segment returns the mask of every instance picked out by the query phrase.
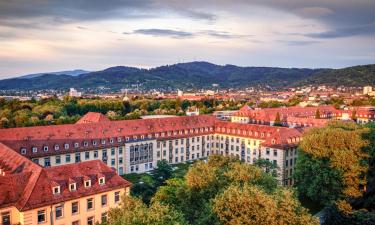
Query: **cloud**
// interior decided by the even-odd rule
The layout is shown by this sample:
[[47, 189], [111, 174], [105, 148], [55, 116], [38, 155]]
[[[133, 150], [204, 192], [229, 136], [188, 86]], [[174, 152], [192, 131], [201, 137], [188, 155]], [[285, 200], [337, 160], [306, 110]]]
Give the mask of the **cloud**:
[[133, 34], [138, 34], [154, 36], [159, 37], [168, 37], [180, 39], [181, 38], [186, 38], [191, 37], [195, 34], [192, 33], [178, 30], [164, 29], [139, 29], [133, 31]]
[[314, 38], [328, 39], [333, 38], [341, 38], [354, 36], [361, 35], [374, 35], [375, 33], [375, 23], [370, 24], [356, 27], [348, 27], [340, 28], [323, 32], [315, 33], [304, 34], [304, 36]]
[[198, 34], [204, 35], [216, 38], [227, 39], [244, 38], [253, 37], [253, 35], [243, 35], [235, 34], [225, 31], [207, 30], [203, 30], [205, 31], [198, 32]]
[[206, 30], [199, 31], [195, 32], [181, 31], [183, 30], [161, 29], [153, 28], [151, 29], [138, 29], [131, 32], [124, 32], [122, 33], [126, 35], [137, 34], [147, 35], [157, 37], [169, 37], [179, 39], [204, 36], [222, 39], [233, 39], [238, 38], [236, 39], [253, 37], [253, 35], [244, 35], [234, 34], [226, 31]]
[[323, 16], [324, 16], [335, 13], [331, 10], [331, 9], [323, 7], [305, 7], [301, 8], [296, 10], [296, 11], [300, 16], [307, 17], [314, 17], [312, 18]]
[[313, 41], [297, 40], [278, 40], [278, 42], [283, 43], [289, 46], [303, 46], [319, 43], [319, 41]]

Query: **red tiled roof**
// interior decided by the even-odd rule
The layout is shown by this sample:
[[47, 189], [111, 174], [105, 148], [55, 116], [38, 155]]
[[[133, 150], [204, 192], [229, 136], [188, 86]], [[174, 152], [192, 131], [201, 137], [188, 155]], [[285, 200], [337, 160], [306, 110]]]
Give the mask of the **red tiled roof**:
[[282, 127], [252, 124], [234, 123], [230, 122], [218, 121], [215, 126], [216, 133], [223, 134], [239, 136], [244, 137], [248, 137], [266, 141], [261, 144], [267, 146], [279, 147], [291, 145], [295, 145], [300, 141], [301, 131], [293, 128]]
[[[47, 168], [43, 168], [35, 164], [26, 158], [20, 155], [13, 150], [0, 143], [0, 168], [7, 168], [5, 175], [0, 175], [0, 208], [11, 206], [15, 206], [21, 211], [58, 203], [73, 199], [96, 194], [112, 190], [129, 187], [131, 183], [123, 179], [101, 161], [97, 160]], [[90, 177], [92, 187], [85, 188], [83, 184], [84, 177]], [[73, 179], [77, 184], [77, 190], [72, 192], [68, 188]], [[61, 194], [53, 194], [52, 189], [56, 184], [60, 186]], [[97, 178], [105, 176], [105, 185], [99, 185]]]
[[76, 122], [76, 124], [94, 123], [104, 122], [108, 122], [110, 121], [107, 117], [100, 113], [94, 112], [88, 112], [88, 113], [84, 115], [81, 119]]
[[[198, 129], [203, 133], [209, 133], [213, 131], [214, 124], [216, 117], [207, 115], [191, 116], [145, 119], [131, 120], [114, 121], [95, 123], [60, 125], [14, 128], [8, 129], [0, 129], [0, 141], [9, 146], [13, 149], [19, 152], [23, 148], [27, 148], [27, 156], [37, 157], [59, 153], [71, 153], [79, 151], [84, 151], [104, 147], [121, 146], [125, 140], [125, 137], [132, 138], [136, 135], [139, 139], [142, 134], [146, 139], [148, 135], [152, 134], [152, 138], [156, 138], [155, 134], [159, 134], [159, 138], [163, 138], [161, 134], [163, 133], [169, 138], [177, 136], [181, 137], [187, 134], [175, 133], [175, 131], [189, 131], [187, 135], [193, 135]], [[31, 148], [36, 146], [38, 149], [37, 153], [32, 153]], [[64, 144], [69, 144], [69, 149], [64, 149]], [[75, 149], [74, 144], [79, 142], [79, 147]], [[48, 151], [43, 150], [43, 146], [48, 146]], [[60, 147], [55, 151], [55, 145]], [[121, 138], [120, 143], [116, 138]], [[84, 146], [84, 142], [87, 142], [87, 146]], [[101, 141], [105, 141], [104, 145]], [[94, 147], [94, 141], [96, 144]]]

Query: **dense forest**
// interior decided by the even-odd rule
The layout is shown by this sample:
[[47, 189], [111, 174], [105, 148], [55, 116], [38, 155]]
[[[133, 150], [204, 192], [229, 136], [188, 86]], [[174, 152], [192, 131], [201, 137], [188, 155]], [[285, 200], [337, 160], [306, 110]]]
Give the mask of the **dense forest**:
[[26, 101], [10, 100], [0, 99], [0, 128], [18, 127], [29, 126], [74, 123], [82, 116], [88, 112], [99, 112], [105, 115], [112, 120], [137, 119], [144, 115], [153, 115], [158, 114], [183, 116], [187, 110], [198, 108], [201, 114], [206, 114], [211, 113], [215, 110], [235, 110], [242, 106], [246, 102], [240, 101], [235, 102], [231, 101], [220, 101], [212, 99], [205, 99], [198, 101], [192, 101], [176, 99], [171, 99], [159, 100], [143, 98], [135, 98], [129, 101], [124, 101], [120, 99], [81, 99], [66, 97], [62, 100], [55, 98], [43, 99], [38, 101], [34, 100]]
[[62, 90], [66, 90], [71, 87], [87, 90], [94, 90], [98, 88], [114, 91], [118, 91], [124, 88], [134, 88], [134, 86], [141, 90], [150, 90], [157, 89], [161, 90], [192, 89], [211, 88], [213, 84], [218, 84], [220, 88], [233, 88], [254, 87], [258, 86], [265, 87], [281, 88], [286, 87], [315, 84], [324, 84], [332, 86], [354, 86], [375, 85], [375, 65], [358, 66], [341, 69], [322, 69], [259, 67], [242, 67], [231, 65], [222, 66], [206, 62], [190, 62], [164, 66], [148, 69], [143, 69], [121, 66], [113, 67], [100, 71], [84, 73], [78, 76], [74, 76], [59, 74], [42, 74], [38, 76], [14, 78], [4, 80], [0, 80], [0, 90], [45, 90], [49, 89]]

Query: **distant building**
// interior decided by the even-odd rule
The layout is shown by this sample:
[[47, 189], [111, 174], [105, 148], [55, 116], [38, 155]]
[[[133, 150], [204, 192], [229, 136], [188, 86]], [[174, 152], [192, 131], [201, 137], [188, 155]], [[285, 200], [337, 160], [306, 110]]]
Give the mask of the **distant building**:
[[190, 108], [186, 111], [186, 115], [189, 116], [198, 116], [199, 114], [199, 109], [197, 108]]
[[372, 86], [366, 86], [364, 87], [363, 88], [363, 93], [364, 95], [375, 96], [375, 90], [374, 92]]
[[182, 97], [183, 95], [183, 91], [179, 90], [177, 92], [178, 97]]
[[81, 97], [82, 96], [82, 92], [78, 92], [75, 88], [70, 88], [69, 95], [71, 97]]

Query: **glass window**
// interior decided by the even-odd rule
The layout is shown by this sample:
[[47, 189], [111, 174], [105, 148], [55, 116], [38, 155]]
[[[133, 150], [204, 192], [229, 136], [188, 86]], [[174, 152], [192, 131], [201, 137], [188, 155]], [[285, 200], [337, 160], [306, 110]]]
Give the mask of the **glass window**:
[[56, 156], [55, 161], [56, 164], [60, 164], [61, 162], [61, 156]]
[[55, 218], [58, 219], [62, 217], [63, 215], [63, 207], [61, 206], [57, 206], [55, 209]]
[[3, 212], [1, 215], [1, 220], [2, 218], [1, 222], [2, 220], [2, 225], [11, 225], [10, 216], [10, 212]]
[[79, 212], [79, 207], [78, 202], [73, 202], [72, 205], [72, 214], [75, 214]]
[[93, 205], [94, 207], [93, 202], [93, 198], [89, 198], [88, 200], [87, 198], [87, 210], [93, 209]]
[[87, 220], [87, 225], [94, 225], [94, 217], [88, 217]]
[[102, 195], [101, 198], [101, 206], [106, 206], [107, 204], [107, 195]]
[[65, 155], [65, 159], [66, 163], [70, 163], [71, 159], [71, 158], [70, 154], [66, 154], [68, 155]]
[[46, 222], [46, 211], [44, 210], [39, 210], [37, 213], [37, 219], [38, 223], [41, 223]]
[[120, 192], [115, 192], [114, 197], [115, 204], [116, 202], [117, 204], [120, 200]]

